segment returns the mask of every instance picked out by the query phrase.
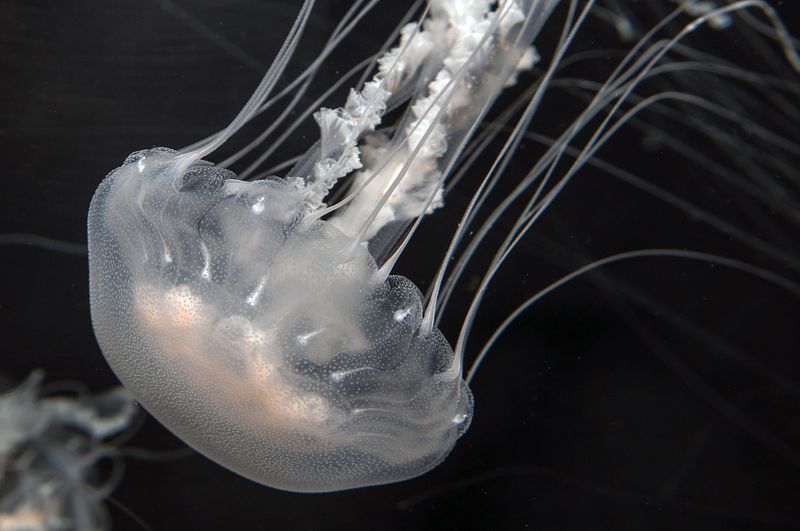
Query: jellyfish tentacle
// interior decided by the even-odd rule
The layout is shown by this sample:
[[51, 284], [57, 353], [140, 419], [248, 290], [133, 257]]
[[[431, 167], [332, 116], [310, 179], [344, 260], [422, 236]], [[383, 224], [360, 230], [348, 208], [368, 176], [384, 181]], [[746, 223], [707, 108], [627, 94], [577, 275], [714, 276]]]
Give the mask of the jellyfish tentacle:
[[746, 262], [714, 254], [682, 249], [642, 249], [619, 253], [600, 259], [591, 262], [562, 277], [543, 288], [527, 299], [510, 313], [495, 330], [480, 350], [467, 372], [465, 381], [471, 382], [492, 347], [500, 337], [517, 318], [549, 294], [579, 278], [605, 266], [633, 259], [661, 257], [671, 257], [717, 264], [739, 271], [743, 272], [768, 282], [800, 297], [800, 285], [788, 278]]
[[[329, 57], [335, 43], [339, 42], [340, 32], [342, 27], [358, 6], [363, 0], [357, 0], [351, 8], [346, 14], [334, 30], [321, 54], [295, 78], [273, 96], [264, 101], [258, 109], [249, 120], [261, 114], [276, 104], [280, 100], [288, 95], [295, 93], [298, 86], [304, 85], [307, 80], [315, 76], [324, 60]], [[183, 148], [183, 151], [191, 151], [212, 141], [221, 131], [218, 132], [187, 146]], [[233, 163], [231, 159], [226, 159], [218, 165], [226, 167]], [[256, 147], [254, 143], [253, 145], [243, 149], [248, 150]], [[234, 156], [238, 158], [246, 153], [244, 152]]]
[[[252, 171], [244, 170], [238, 176], [243, 180], [258, 180], [263, 174], [252, 175], [257, 167], [270, 158], [311, 114], [315, 110], [350, 78], [372, 61], [374, 57], [369, 57], [360, 62], [343, 75], [313, 102], [302, 111], [294, 122], [283, 129], [282, 133], [259, 155], [258, 160], [251, 165]], [[281, 126], [286, 118], [294, 109], [297, 103], [306, 93], [306, 88], [310, 85], [311, 77], [310, 77], [297, 92], [290, 103], [281, 113], [278, 118], [246, 146], [219, 164], [220, 167], [229, 167], [250, 151], [260, 145]], [[304, 155], [298, 155], [291, 165], [295, 165]], [[273, 174], [275, 170], [269, 169], [264, 171], [263, 175]]]
[[179, 156], [179, 164], [184, 171], [194, 162], [201, 159], [215, 150], [246, 123], [257, 111], [272, 91], [286, 67], [298, 44], [313, 7], [315, 0], [304, 0], [303, 4], [297, 17], [274, 61], [249, 100], [230, 124], [207, 143], [188, 151], [182, 152]]
[[[268, 128], [236, 153], [224, 161], [222, 165], [228, 166], [263, 143], [265, 139], [277, 129], [294, 109], [299, 101], [303, 97], [324, 61], [345, 37], [351, 34], [361, 19], [367, 15], [380, 0], [372, 0], [365, 6], [359, 10], [360, 5], [365, 0], [359, 0], [348, 10], [332, 33], [319, 55], [311, 65], [306, 69], [307, 75], [305, 73], [297, 79], [304, 78], [303, 85], [295, 93], [291, 101], [276, 120], [272, 122]], [[284, 131], [280, 137], [265, 150], [249, 165], [240, 174], [241, 179], [249, 179], [253, 172], [278, 149], [289, 135], [306, 116], [307, 110], [298, 117], [295, 122]], [[258, 115], [267, 108], [266, 102], [257, 112]], [[344, 79], [340, 79], [334, 86], [344, 83]], [[284, 89], [279, 95], [290, 93]], [[332, 86], [328, 92], [334, 91]]]
[[[431, 189], [441, 188], [440, 182], [450, 170], [475, 124], [493, 100], [487, 93], [471, 94], [467, 74], [489, 54], [489, 44], [502, 37], [521, 15], [515, 3], [507, 2], [500, 5], [495, 12], [486, 13], [480, 23], [489, 26], [464, 30], [464, 36], [474, 31], [479, 40], [463, 48], [459, 48], [457, 32], [451, 53], [453, 59], [446, 59], [435, 80], [430, 84], [424, 97], [412, 106], [415, 115], [400, 140], [396, 142], [391, 155], [383, 155], [381, 171], [401, 147], [407, 152], [393, 171], [383, 176], [379, 182], [369, 182], [371, 189], [359, 188], [359, 206], [352, 204], [341, 214], [334, 217], [333, 221], [346, 233], [353, 234], [356, 241], [370, 239], [383, 225], [394, 219], [410, 219], [425, 213], [419, 208], [425, 204]], [[456, 137], [444, 140], [449, 133], [444, 121], [450, 121], [458, 109], [463, 109], [466, 101], [471, 101], [475, 106], [470, 109], [469, 118], [462, 118], [463, 125], [451, 127], [456, 132]], [[497, 81], [505, 81], [514, 69], [518, 55], [511, 53], [498, 66]], [[373, 181], [376, 173], [368, 170], [360, 173], [362, 180]], [[518, 35], [512, 37], [512, 48], [527, 34], [526, 30], [520, 30]], [[535, 27], [539, 20], [535, 17], [525, 28]], [[396, 206], [386, 207], [390, 197]], [[432, 171], [425, 168], [432, 163], [436, 169]], [[380, 213], [383, 219], [373, 224]], [[393, 211], [409, 213], [394, 215]], [[420, 195], [414, 200], [412, 192]], [[538, 8], [542, 3], [536, 3], [533, 8]], [[496, 96], [496, 91], [486, 90]]]
[[64, 241], [35, 234], [27, 233], [2, 233], [0, 236], [0, 246], [7, 245], [17, 245], [35, 247], [59, 253], [77, 255], [86, 255], [86, 245], [79, 243]]
[[[703, 23], [707, 23], [713, 16], [753, 7], [763, 9], [777, 26], [784, 27], [771, 7], [758, 0], [743, 0], [710, 12], [693, 20], [671, 39], [657, 42], [626, 70], [616, 70], [620, 80], [610, 78], [605, 82], [592, 101], [560, 139], [555, 153], [551, 150], [548, 155], [542, 158], [510, 196], [506, 198], [485, 223], [473, 243], [481, 240], [496, 219], [533, 181], [540, 171], [537, 167], [549, 166], [536, 191], [512, 230], [495, 255], [470, 306], [456, 344], [456, 352], [463, 355], [465, 342], [475, 313], [489, 283], [508, 254], [563, 189], [574, 174], [598, 148], [598, 139], [608, 139], [607, 130], [611, 120], [636, 87], [642, 82], [664, 55]], [[546, 193], [540, 202], [539, 199], [569, 141], [587, 121], [611, 100], [617, 100], [595, 131], [580, 156], [553, 188]], [[794, 66], [793, 54], [784, 49], [791, 41], [783, 36], [784, 53]], [[615, 85], [627, 78], [632, 78], [617, 89]]]

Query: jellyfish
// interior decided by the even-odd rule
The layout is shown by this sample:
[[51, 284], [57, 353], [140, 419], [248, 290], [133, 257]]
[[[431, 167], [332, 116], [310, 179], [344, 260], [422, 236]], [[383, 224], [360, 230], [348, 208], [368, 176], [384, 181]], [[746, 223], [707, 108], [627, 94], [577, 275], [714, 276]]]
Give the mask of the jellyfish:
[[104, 502], [120, 480], [116, 474], [101, 482], [97, 462], [115, 457], [116, 449], [110, 439], [127, 429], [137, 411], [132, 396], [120, 386], [101, 394], [75, 397], [45, 395], [42, 389], [43, 371], [35, 371], [15, 389], [0, 396], [0, 529], [6, 531], [68, 529], [97, 531], [110, 528]]
[[[624, 125], [653, 132], [640, 117], [647, 111], [717, 140], [716, 150], [729, 150], [733, 140], [718, 127], [676, 112], [668, 104], [695, 109], [748, 130], [756, 145], [769, 142], [773, 149], [796, 153], [796, 143], [751, 121], [736, 92], [697, 96], [669, 79], [670, 73], [700, 71], [751, 83], [770, 101], [772, 115], [794, 112], [785, 93], [795, 94], [795, 85], [749, 72], [682, 45], [687, 36], [707, 26], [722, 32], [740, 15], [760, 41], [781, 48], [782, 68], [799, 68], [794, 42], [770, 5], [756, 0], [718, 3], [681, 1], [653, 27], [643, 31], [617, 2], [500, 1], [431, 1], [418, 9], [366, 66], [367, 73], [341, 107], [314, 112], [320, 139], [293, 162], [283, 178], [260, 168], [283, 142], [272, 137], [297, 103], [297, 98], [247, 146], [216, 164], [205, 160], [262, 112], [306, 83], [327, 55], [376, 2], [355, 2], [313, 65], [279, 92], [277, 86], [301, 39], [314, 2], [307, 0], [270, 68], [244, 108], [224, 130], [183, 149], [157, 148], [134, 152], [98, 186], [89, 210], [89, 251], [92, 321], [102, 352], [121, 381], [156, 418], [195, 449], [233, 471], [268, 486], [299, 492], [323, 492], [390, 483], [421, 475], [442, 462], [468, 428], [475, 408], [468, 384], [500, 333], [550, 289], [526, 299], [499, 327], [468, 369], [464, 364], [472, 324], [493, 278], [578, 172], [592, 164], [689, 212], [693, 206], [594, 157]], [[495, 139], [503, 127], [480, 127], [491, 105], [529, 71], [537, 78], [509, 108], [507, 139], [473, 190], [425, 297], [410, 279], [391, 273], [426, 217], [441, 208], [469, 165], [464, 163]], [[593, 16], [611, 23], [622, 39], [634, 42], [603, 81], [567, 78], [570, 64], [592, 57], [568, 56], [575, 37]], [[463, 316], [463, 325], [451, 346], [438, 327], [458, 282], [478, 247], [499, 230], [503, 234]], [[654, 256], [701, 260], [736, 269], [797, 293], [796, 284], [768, 270], [707, 253], [666, 249], [615, 254], [577, 270], [553, 287], [612, 262]], [[528, 131], [549, 93], [559, 89], [571, 91], [582, 106], [558, 135], [549, 136]], [[778, 260], [785, 258], [778, 248], [707, 213], [698, 213], [710, 226], [725, 230]], [[738, 154], [737, 164], [759, 177], [754, 196], [768, 183], [763, 168], [782, 162], [755, 151]], [[731, 172], [678, 140], [656, 136], [652, 144], [664, 143], [693, 158], [707, 172], [730, 177]], [[556, 13], [565, 19], [561, 31], [545, 60], [537, 39]], [[547, 147], [530, 169], [513, 168], [523, 139]], [[238, 175], [228, 168], [257, 149], [264, 151]], [[665, 38], [661, 34], [671, 23], [683, 20], [682, 28]]]

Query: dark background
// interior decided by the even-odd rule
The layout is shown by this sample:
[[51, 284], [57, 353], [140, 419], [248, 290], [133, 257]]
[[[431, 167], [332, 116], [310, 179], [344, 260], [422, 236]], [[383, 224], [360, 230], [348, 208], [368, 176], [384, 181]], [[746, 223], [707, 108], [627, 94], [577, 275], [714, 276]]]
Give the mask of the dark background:
[[[762, 280], [712, 265], [665, 259], [620, 264], [558, 290], [526, 313], [498, 344], [472, 385], [477, 407], [472, 427], [443, 464], [424, 476], [398, 484], [331, 494], [301, 495], [277, 491], [245, 480], [196, 454], [164, 460], [127, 460], [126, 476], [112, 497], [153, 529], [800, 529], [800, 428], [797, 297]], [[76, 243], [85, 242], [85, 213], [97, 183], [132, 151], [154, 146], [182, 147], [224, 126], [244, 103], [278, 49], [300, 2], [248, 0], [57, 2], [0, 0], [0, 233], [25, 232]], [[660, 201], [588, 169], [571, 185], [505, 269], [491, 291], [476, 323], [472, 355], [522, 295], [533, 293], [590, 258], [643, 247], [688, 248], [731, 255], [758, 263], [761, 257]], [[117, 383], [95, 342], [89, 318], [86, 257], [15, 245], [0, 246], [0, 374], [15, 383], [37, 366], [46, 370], [49, 381], [78, 380], [97, 391]], [[619, 137], [602, 155], [674, 191], [691, 194], [710, 209], [727, 207], [716, 188], [661, 152], [643, 149], [636, 135]], [[469, 192], [469, 185], [455, 190], [446, 208], [428, 220], [397, 269], [425, 289]], [[402, 14], [404, 2], [384, 2], [325, 66], [306, 104], [348, 67], [378, 48]], [[289, 76], [312, 59], [349, 2], [319, 1]], [[183, 444], [149, 417], [129, 444], [153, 451], [173, 451]], [[442, 329], [454, 340], [461, 310], [482, 272], [476, 267], [465, 279]], [[316, 137], [313, 125], [307, 125], [281, 157], [295, 156]], [[109, 505], [115, 530], [142, 528], [116, 506]], [[557, 106], [547, 106], [540, 115], [556, 129], [569, 123]], [[536, 145], [523, 144], [519, 159], [536, 154]], [[786, 24], [797, 29], [796, 17], [782, 6]], [[489, 238], [488, 247], [502, 239], [502, 226]], [[783, 250], [798, 257], [800, 248], [789, 246]], [[578, 46], [593, 46], [591, 33]]]

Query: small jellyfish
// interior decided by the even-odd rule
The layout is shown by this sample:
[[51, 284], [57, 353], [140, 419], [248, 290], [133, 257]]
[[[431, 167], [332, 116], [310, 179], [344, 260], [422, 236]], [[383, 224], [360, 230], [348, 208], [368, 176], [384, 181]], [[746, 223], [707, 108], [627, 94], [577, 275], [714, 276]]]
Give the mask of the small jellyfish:
[[36, 371], [14, 390], [0, 396], [0, 531], [41, 531], [57, 529], [96, 531], [110, 528], [103, 502], [117, 483], [113, 476], [105, 482], [98, 482], [97, 461], [114, 456], [115, 449], [104, 442], [130, 425], [136, 410], [132, 396], [121, 387], [93, 396], [69, 397], [41, 395], [42, 372]]
[[[101, 182], [92, 200], [88, 220], [91, 310], [94, 329], [102, 351], [120, 380], [157, 419], [199, 452], [243, 476], [272, 487], [299, 492], [326, 492], [394, 482], [421, 475], [441, 462], [470, 425], [474, 402], [467, 383], [485, 354], [485, 348], [465, 378], [463, 359], [470, 327], [486, 289], [510, 253], [577, 172], [621, 126], [668, 97], [724, 115], [724, 109], [664, 89], [652, 96], [639, 97], [634, 90], [665, 66], [660, 61], [680, 44], [680, 39], [705, 23], [724, 30], [732, 12], [762, 3], [742, 2], [719, 7], [707, 2], [680, 2], [671, 17], [689, 13], [693, 21], [675, 37], [649, 45], [652, 34], [646, 33], [603, 84], [577, 83], [570, 87], [588, 102], [558, 138], [543, 138], [548, 150], [486, 217], [446, 279], [450, 261], [487, 197], [502, 176], [547, 90], [558, 85], [556, 75], [574, 37], [595, 4], [568, 2], [567, 21], [557, 47], [521, 103], [525, 108], [509, 139], [474, 193], [426, 298], [410, 279], [390, 273], [424, 216], [443, 205], [445, 188], [486, 113], [500, 93], [541, 60], [533, 42], [561, 2], [557, 0], [454, 1], [430, 0], [418, 20], [399, 27], [397, 39], [370, 64], [376, 73], [350, 92], [344, 106], [314, 113], [321, 136], [283, 178], [255, 173], [272, 148], [238, 175], [227, 168], [262, 144], [280, 121], [239, 152], [215, 165], [205, 160], [266, 107], [302, 35], [314, 1], [306, 0], [276, 59], [243, 109], [224, 130], [179, 151], [160, 147], [133, 153]], [[474, 248], [515, 205], [524, 204], [476, 291], [454, 349], [438, 329], [439, 318]], [[629, 20], [616, 13], [613, 18], [625, 39], [635, 33]], [[790, 42], [781, 23], [773, 17], [775, 41]], [[315, 66], [334, 48], [338, 35], [325, 47]], [[382, 123], [396, 109], [404, 110], [393, 124]], [[787, 58], [800, 64], [791, 46], [785, 46]]]

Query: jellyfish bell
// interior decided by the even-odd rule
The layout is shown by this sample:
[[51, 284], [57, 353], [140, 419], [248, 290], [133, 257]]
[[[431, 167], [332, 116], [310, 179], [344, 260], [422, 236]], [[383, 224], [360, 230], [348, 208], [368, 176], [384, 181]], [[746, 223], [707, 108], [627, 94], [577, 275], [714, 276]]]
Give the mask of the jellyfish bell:
[[196, 164], [182, 171], [177, 153], [158, 149], [135, 153], [105, 179], [94, 196], [89, 216], [92, 312], [97, 337], [110, 365], [149, 411], [193, 447], [222, 464], [254, 480], [287, 490], [326, 491], [394, 481], [421, 474], [440, 462], [467, 427], [472, 414], [472, 398], [463, 380], [438, 377], [453, 363], [454, 353], [438, 329], [421, 335], [422, 305], [420, 291], [407, 279], [398, 275], [376, 282], [378, 267], [363, 245], [343, 258], [352, 241], [324, 220], [307, 225], [297, 213], [303, 197], [283, 178], [243, 183], [227, 170]]

